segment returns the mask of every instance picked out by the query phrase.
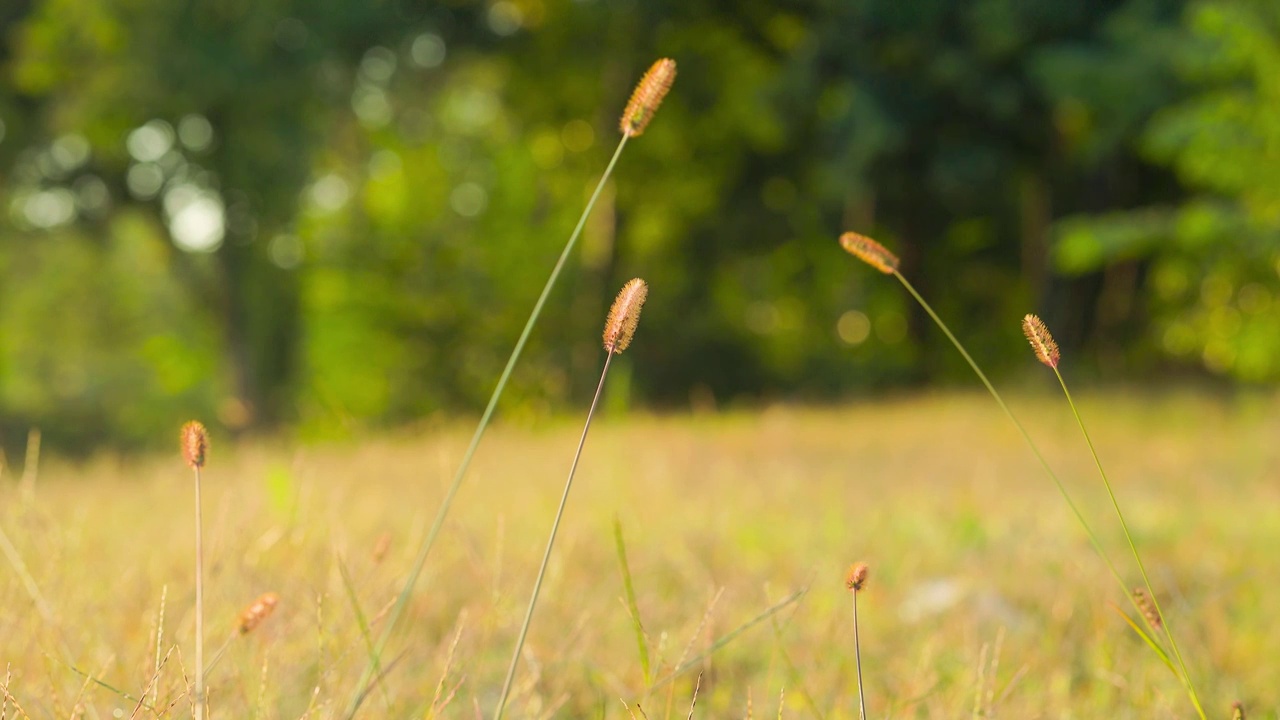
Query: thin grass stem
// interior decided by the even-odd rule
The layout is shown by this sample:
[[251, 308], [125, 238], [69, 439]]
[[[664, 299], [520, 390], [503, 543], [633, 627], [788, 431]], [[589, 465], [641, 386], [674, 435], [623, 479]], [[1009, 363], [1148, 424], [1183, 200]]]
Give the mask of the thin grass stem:
[[195, 591], [195, 661], [196, 665], [195, 678], [195, 720], [205, 720], [205, 691], [203, 645], [203, 610], [203, 556], [201, 496], [201, 468], [197, 465], [194, 469], [195, 481], [195, 562], [196, 566]]
[[1057, 367], [1052, 367], [1093, 458], [1141, 575], [1150, 599], [1161, 622], [1170, 646], [1181, 670], [1180, 679], [1186, 690], [1190, 699], [1200, 718], [1204, 720], [1206, 716], [1191, 679], [1188, 669], [1176, 640], [1170, 629], [1168, 619], [1161, 608], [1155, 592], [1111, 484], [1090, 436], [1074, 402], [1063, 377]]
[[929, 304], [900, 272], [895, 269], [891, 272], [922, 307], [967, 362], [1004, 413], [1015, 426], [1045, 471], [1053, 481], [1057, 489], [1088, 536], [1095, 550], [1104, 561], [1124, 593], [1129, 596], [1128, 587], [1112, 561], [1103, 549], [1098, 538], [1059, 478], [1049, 465], [1027, 431], [1008, 406], [982, 370]]
[[344, 716], [348, 720], [354, 716], [366, 694], [367, 686], [376, 675], [381, 656], [403, 613], [413, 592], [458, 490], [462, 483], [498, 403], [546, 302], [583, 230], [587, 220], [615, 167], [630, 136], [624, 134], [573, 230], [542, 290], [510, 355], [502, 373], [490, 397], [452, 481], [445, 494], [431, 527], [416, 556], [408, 576], [389, 615]]
[[573, 479], [577, 469], [591, 423], [599, 401], [614, 352], [608, 352], [598, 385], [581, 434], [563, 491], [526, 612], [517, 640], [501, 692], [498, 704], [493, 716], [494, 720], [501, 720], [507, 703], [519, 662], [522, 650], [545, 576], [554, 543], [567, 502]]
[[865, 696], [863, 684], [863, 675], [860, 654], [860, 647], [857, 602], [858, 591], [854, 591], [850, 593], [852, 597], [852, 609], [855, 645], [855, 661], [858, 686], [859, 708], [859, 716], [860, 720], [866, 720]]

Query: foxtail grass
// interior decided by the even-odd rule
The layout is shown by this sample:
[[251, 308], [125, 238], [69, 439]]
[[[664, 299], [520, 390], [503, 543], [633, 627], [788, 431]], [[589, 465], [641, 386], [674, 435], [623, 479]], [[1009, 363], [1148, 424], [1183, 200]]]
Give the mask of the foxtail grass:
[[[1135, 608], [1153, 632], [1163, 631], [1178, 666], [1176, 670], [1169, 665], [1182, 684], [1200, 718], [1206, 717], [1180, 649], [1163, 612], [1130, 529], [1099, 455], [1060, 370], [1060, 351], [1048, 328], [1036, 315], [1028, 314], [1023, 319], [1023, 330], [1038, 360], [1054, 372], [1095, 464], [1141, 576], [1145, 587], [1133, 591], [1130, 596]], [[1168, 664], [1168, 656], [1160, 651], [1154, 643], [1148, 642]]]
[[869, 567], [864, 561], [852, 565], [846, 576], [845, 584], [851, 595], [855, 653], [855, 659], [858, 687], [859, 709], [859, 720], [865, 720], [866, 716], [865, 698], [862, 667], [861, 663], [857, 603], [858, 594], [862, 591], [868, 579]]
[[643, 304], [647, 298], [648, 286], [643, 280], [637, 278], [630, 281], [622, 288], [609, 311], [603, 334], [603, 341], [606, 357], [601, 374], [568, 475], [526, 611], [517, 639], [493, 718], [498, 720], [502, 718], [517, 670], [523, 647], [545, 576], [556, 537], [566, 507], [569, 494], [590, 427], [603, 390], [612, 358], [628, 347], [636, 329]]
[[[1084, 516], [1059, 477], [1049, 464], [1032, 438], [970, 354], [929, 304], [899, 270], [899, 258], [881, 244], [873, 239], [855, 232], [846, 232], [838, 239], [844, 250], [884, 274], [894, 276], [934, 322], [960, 354], [1019, 433], [1057, 489], [1088, 538], [1095, 551], [1105, 564], [1124, 595], [1141, 616], [1141, 611], [1127, 584], [1111, 558], [1104, 549], [1096, 533]], [[1193, 703], [1203, 720], [1204, 715], [1187, 679], [1174, 668], [1172, 662], [1157, 642], [1135, 624], [1134, 628], [1179, 678], [1193, 698]], [[1037, 347], [1032, 343], [1039, 359], [1041, 353], [1056, 362], [1058, 350], [1051, 340]]]
[[204, 608], [203, 595], [203, 566], [204, 562], [202, 528], [201, 489], [201, 472], [206, 462], [208, 449], [208, 435], [204, 426], [198, 421], [190, 421], [182, 427], [180, 435], [182, 456], [187, 465], [193, 470], [195, 485], [195, 688], [195, 720], [205, 720], [205, 697], [203, 639], [204, 632], [203, 623]]
[[884, 274], [893, 275], [924, 310], [956, 349], [976, 375], [1000, 408], [1016, 428], [1049, 477], [1088, 536], [1095, 550], [1105, 562], [1127, 596], [1128, 592], [1126, 584], [1108, 555], [1103, 549], [1097, 536], [1063, 484], [1028, 433], [987, 377], [965, 348], [928, 303], [898, 269], [900, 264], [898, 257], [878, 242], [866, 236], [852, 232], [846, 232], [840, 238], [840, 244], [846, 251]]
[[348, 720], [354, 716], [378, 670], [379, 660], [409, 601], [435, 542], [518, 360], [563, 269], [582, 232], [586, 222], [629, 140], [644, 133], [677, 76], [675, 60], [664, 58], [655, 62], [638, 83], [620, 119], [619, 126], [621, 137], [615, 150], [568, 239], [541, 292], [512, 351], [473, 433], [469, 444], [439, 507], [437, 514], [417, 553], [405, 582], [389, 615], [344, 716]]

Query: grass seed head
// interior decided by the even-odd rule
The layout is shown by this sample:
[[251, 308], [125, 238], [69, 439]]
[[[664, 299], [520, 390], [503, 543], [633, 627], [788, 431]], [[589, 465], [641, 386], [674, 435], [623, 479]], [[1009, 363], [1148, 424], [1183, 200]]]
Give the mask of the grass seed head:
[[603, 335], [604, 348], [611, 353], [620, 353], [628, 347], [635, 331], [642, 306], [647, 296], [648, 286], [643, 280], [636, 278], [625, 284], [615, 300], [608, 315]]
[[240, 613], [238, 629], [241, 635], [248, 634], [272, 614], [279, 601], [278, 593], [268, 592], [262, 595]]
[[1035, 353], [1037, 359], [1044, 365], [1057, 369], [1060, 358], [1059, 348], [1045, 324], [1035, 314], [1029, 314], [1024, 317], [1023, 324], [1023, 331]]
[[899, 266], [900, 262], [898, 257], [878, 242], [866, 236], [853, 232], [846, 232], [840, 236], [840, 243], [845, 251], [870, 265], [879, 271], [886, 274], [893, 274]]
[[1242, 702], [1236, 700], [1232, 705], [1232, 712], [1233, 710], [1232, 720], [1245, 720], [1245, 714]]
[[676, 74], [676, 64], [674, 60], [665, 57], [655, 62], [645, 74], [637, 85], [625, 109], [620, 121], [620, 129], [622, 134], [630, 138], [637, 137], [643, 133], [674, 81]]
[[851, 566], [846, 574], [845, 585], [847, 589], [856, 593], [862, 590], [868, 578], [869, 570], [869, 566], [864, 562], [860, 562]]
[[1158, 631], [1162, 629], [1163, 625], [1162, 619], [1152, 599], [1143, 588], [1137, 588], [1133, 590], [1133, 597], [1136, 605], [1141, 612], [1148, 625], [1154, 630]]
[[190, 421], [183, 425], [180, 433], [182, 453], [185, 461], [192, 469], [199, 469], [205, 465], [208, 448], [208, 437], [207, 432], [203, 424], [197, 421]]

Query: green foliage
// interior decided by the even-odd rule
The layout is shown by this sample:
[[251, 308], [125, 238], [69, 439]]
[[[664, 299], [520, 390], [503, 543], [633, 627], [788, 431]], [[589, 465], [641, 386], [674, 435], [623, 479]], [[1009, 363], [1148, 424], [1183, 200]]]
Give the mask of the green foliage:
[[1059, 225], [1058, 265], [1068, 272], [1083, 272], [1140, 257], [1150, 266], [1145, 298], [1152, 320], [1148, 333], [1168, 355], [1252, 383], [1280, 379], [1280, 300], [1275, 290], [1280, 269], [1280, 119], [1273, 110], [1280, 102], [1280, 13], [1275, 3], [1242, 1], [1197, 4], [1187, 15], [1190, 34], [1175, 57], [1185, 76], [1198, 87], [1192, 98], [1159, 111], [1142, 137], [1143, 151], [1154, 160], [1171, 166], [1185, 184], [1199, 192], [1182, 203], [1066, 220]]
[[[753, 0], [728, 8], [706, 3], [497, 3], [95, 0], [36, 0], [0, 10], [0, 197], [0, 269], [7, 329], [0, 364], [0, 428], [11, 446], [38, 423], [55, 442], [163, 440], [176, 420], [199, 412], [234, 430], [286, 422], [321, 437], [480, 406], [617, 136], [616, 118], [640, 72], [659, 55], [677, 59], [680, 79], [652, 125], [626, 154], [512, 381], [503, 413], [539, 413], [589, 396], [603, 311], [620, 282], [644, 275], [656, 294], [646, 318], [663, 339], [638, 349], [621, 398], [665, 405], [720, 404], [753, 397], [821, 398], [922, 381], [960, 381], [966, 370], [894, 289], [849, 272], [833, 240], [845, 228], [872, 233], [902, 255], [906, 272], [994, 372], [1009, 372], [1019, 341], [1015, 323], [1029, 309], [1060, 321], [1066, 344], [1114, 356], [1140, 336], [1128, 372], [1190, 357], [1241, 379], [1274, 378], [1280, 354], [1274, 320], [1275, 208], [1274, 117], [1275, 13], [1262, 1], [1197, 4], [1182, 29], [1182, 0], [1130, 0], [1112, 5], [974, 0], [966, 3], [818, 0], [786, 7]], [[58, 395], [29, 356], [42, 351], [103, 385]], [[71, 321], [89, 301], [102, 333], [48, 332], [44, 349], [29, 348], [37, 327]], [[111, 261], [120, 244], [164, 261], [139, 275]], [[59, 272], [75, 293], [54, 292], [48, 261], [76, 254]], [[132, 327], [115, 327], [129, 302], [142, 303]]]

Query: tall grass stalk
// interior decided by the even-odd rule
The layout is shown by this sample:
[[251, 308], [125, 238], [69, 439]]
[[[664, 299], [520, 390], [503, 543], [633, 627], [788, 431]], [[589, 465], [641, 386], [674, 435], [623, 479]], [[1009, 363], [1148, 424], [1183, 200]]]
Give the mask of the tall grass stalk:
[[852, 566], [847, 575], [845, 583], [852, 597], [852, 611], [854, 634], [856, 672], [858, 685], [859, 709], [859, 720], [866, 720], [865, 696], [863, 684], [863, 676], [860, 653], [860, 646], [857, 605], [857, 598], [867, 581], [869, 569], [868, 564], [860, 562]]
[[[841, 246], [848, 252], [884, 274], [893, 275], [931, 318], [961, 355], [1017, 430], [1031, 450], [1088, 537], [1097, 554], [1104, 562], [1125, 596], [1129, 598], [1131, 605], [1140, 613], [1129, 587], [1110, 557], [1104, 550], [1098, 537], [1053, 469], [1049, 465], [1036, 444], [973, 358], [929, 304], [914, 287], [898, 270], [899, 258], [875, 240], [857, 233], [847, 232], [840, 237]], [[1144, 633], [1143, 638], [1171, 668], [1171, 662], [1160, 646], [1148, 635]]]
[[204, 631], [203, 626], [203, 559], [201, 484], [201, 471], [206, 461], [208, 446], [207, 432], [203, 425], [195, 420], [183, 425], [180, 435], [182, 452], [185, 462], [194, 471], [195, 491], [195, 680], [195, 720], [205, 720], [205, 692], [203, 644]]
[[629, 139], [642, 135], [675, 78], [676, 63], [669, 59], [661, 59], [653, 65], [638, 84], [620, 120], [621, 138], [605, 170], [600, 178], [539, 295], [479, 420], [466, 450], [440, 505], [436, 516], [416, 556], [403, 586], [380, 634], [344, 717], [353, 717], [378, 669], [380, 658], [407, 605], [449, 511], [518, 360], [539, 318], [543, 308], [584, 228], [587, 220], [613, 171]]
[[893, 275], [931, 318], [961, 355], [1020, 434], [1054, 484], [1087, 535], [1095, 550], [1105, 563], [1125, 594], [1129, 594], [1127, 585], [1112, 561], [1103, 549], [1098, 538], [1061, 481], [1046, 461], [1038, 447], [976, 362], [933, 309], [914, 287], [898, 270], [899, 258], [873, 239], [853, 232], [845, 232], [840, 239], [841, 246], [848, 252], [883, 273]]
[[574, 456], [551, 529], [523, 622], [515, 645], [496, 709], [493, 716], [495, 720], [502, 718], [518, 666], [522, 650], [545, 576], [554, 543], [564, 512], [571, 487], [593, 417], [599, 402], [612, 358], [626, 349], [632, 339], [642, 306], [647, 296], [647, 284], [638, 278], [630, 281], [622, 288], [609, 313], [604, 332], [604, 347], [607, 351], [606, 360]]
[[[1146, 589], [1146, 597], [1142, 598], [1141, 594], [1130, 593], [1140, 614], [1146, 616], [1153, 630], [1163, 629], [1181, 672], [1176, 674], [1184, 686], [1193, 705], [1201, 719], [1206, 717], [1179, 647], [1160, 604], [1115, 493], [1089, 433], [1059, 369], [1060, 353], [1057, 345], [1048, 329], [1036, 315], [1026, 315], [1023, 321], [1023, 330], [1034, 350], [1038, 360], [1053, 371], [1088, 447], [1104, 485]], [[1154, 609], [1154, 615], [1142, 605], [1145, 598]]]

